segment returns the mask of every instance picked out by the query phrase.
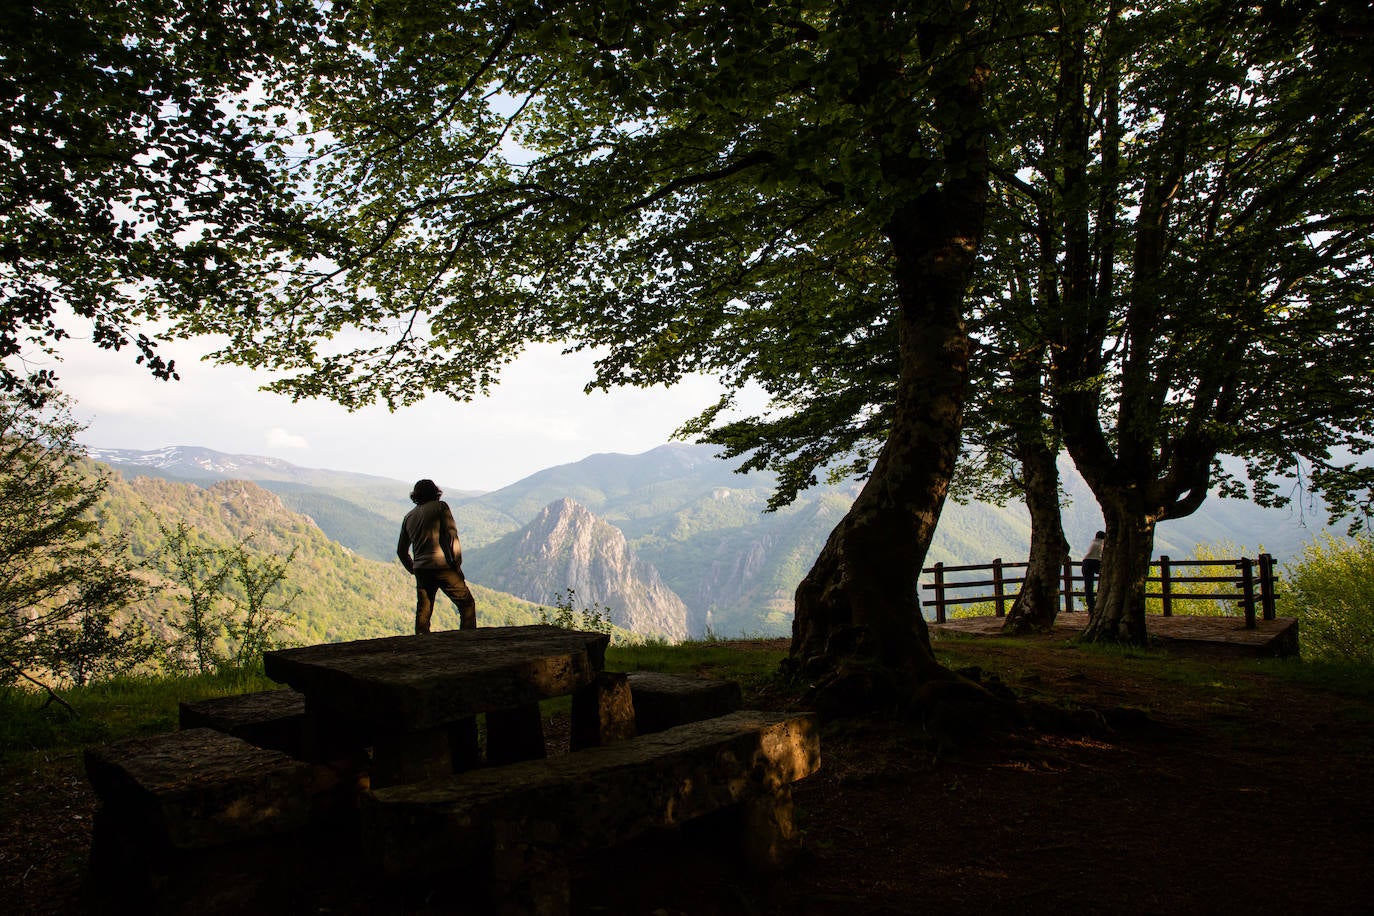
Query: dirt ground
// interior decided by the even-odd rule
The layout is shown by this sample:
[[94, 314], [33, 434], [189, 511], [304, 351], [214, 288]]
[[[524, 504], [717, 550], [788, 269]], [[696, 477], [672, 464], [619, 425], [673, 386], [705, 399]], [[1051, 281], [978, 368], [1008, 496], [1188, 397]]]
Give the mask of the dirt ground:
[[[669, 837], [608, 852], [578, 867], [573, 906], [577, 914], [859, 916], [918, 913], [1367, 913], [1374, 909], [1374, 714], [1368, 699], [1297, 684], [1251, 662], [1203, 659], [1184, 667], [1156, 657], [1118, 659], [1047, 642], [1020, 647], [959, 640], [938, 645], [951, 665], [979, 665], [1024, 698], [1103, 712], [1092, 733], [1067, 734], [1026, 729], [992, 742], [935, 751], [920, 722], [880, 719], [829, 723], [822, 729], [822, 770], [794, 788], [804, 846], [795, 865], [774, 876], [749, 875], [707, 845]], [[82, 888], [94, 801], [76, 755], [49, 758], [1, 788], [10, 817], [0, 827], [0, 913], [44, 914], [88, 911]], [[778, 687], [764, 686], [749, 698], [753, 705], [778, 708], [796, 703]]]

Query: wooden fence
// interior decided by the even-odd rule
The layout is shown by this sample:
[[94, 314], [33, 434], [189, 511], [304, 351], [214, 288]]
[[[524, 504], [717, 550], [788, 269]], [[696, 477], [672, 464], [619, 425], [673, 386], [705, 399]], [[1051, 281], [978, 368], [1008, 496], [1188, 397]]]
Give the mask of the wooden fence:
[[[1150, 564], [1146, 598], [1160, 598], [1163, 616], [1172, 616], [1174, 602], [1196, 600], [1225, 600], [1238, 602], [1244, 612], [1246, 628], [1254, 628], [1258, 610], [1266, 621], [1275, 619], [1276, 585], [1273, 556], [1263, 553], [1255, 558], [1175, 561], [1164, 555]], [[933, 575], [933, 582], [922, 582], [921, 588], [934, 593], [934, 598], [922, 601], [923, 607], [935, 607], [935, 623], [946, 623], [948, 607], [967, 604], [994, 603], [997, 617], [1005, 616], [1007, 606], [1013, 601], [1025, 576], [1016, 574], [1027, 567], [1027, 563], [1004, 563], [999, 557], [988, 564], [951, 566], [940, 563], [921, 571]], [[1081, 562], [1071, 561], [1064, 564], [1061, 588], [1061, 612], [1073, 612], [1075, 597], [1086, 597], [1086, 592], [1074, 588], [1082, 583]], [[1229, 591], [1175, 592], [1174, 587], [1181, 583], [1209, 583], [1220, 589], [1230, 587]], [[1197, 569], [1216, 566], [1228, 570], [1229, 574], [1196, 575]], [[950, 574], [980, 573], [990, 571], [989, 578], [949, 579]], [[960, 597], [957, 593], [977, 588], [977, 595]], [[1158, 585], [1158, 591], [1148, 590], [1154, 584]]]

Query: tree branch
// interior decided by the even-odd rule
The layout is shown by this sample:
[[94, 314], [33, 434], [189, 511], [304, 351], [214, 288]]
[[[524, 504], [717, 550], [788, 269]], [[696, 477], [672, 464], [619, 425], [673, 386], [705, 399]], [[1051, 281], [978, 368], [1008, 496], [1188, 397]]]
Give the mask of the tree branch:
[[48, 699], [44, 705], [49, 705], [54, 701], [63, 707], [75, 717], [80, 718], [79, 713], [68, 703], [64, 700], [48, 685], [34, 678], [26, 672], [17, 664], [9, 659], [1, 659], [21, 677], [44, 689], [48, 695]]
[[719, 169], [682, 176], [669, 182], [650, 194], [624, 206], [621, 212], [628, 213], [643, 209], [661, 200], [678, 191], [724, 179], [755, 166], [775, 161], [775, 155], [767, 151], [757, 150]]

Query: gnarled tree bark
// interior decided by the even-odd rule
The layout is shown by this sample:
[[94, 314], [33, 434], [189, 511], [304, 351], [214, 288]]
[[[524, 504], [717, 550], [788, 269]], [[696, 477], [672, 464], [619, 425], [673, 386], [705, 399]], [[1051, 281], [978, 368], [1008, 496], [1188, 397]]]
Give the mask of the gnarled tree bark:
[[1059, 609], [1060, 581], [1068, 550], [1063, 528], [1059, 499], [1059, 479], [1056, 456], [1041, 437], [1033, 431], [1018, 433], [1017, 449], [1022, 469], [1025, 500], [1031, 517], [1031, 541], [1025, 578], [1004, 624], [1004, 631], [1014, 634], [1051, 630]]
[[900, 368], [891, 431], [864, 489], [836, 528], [797, 591], [791, 657], [794, 664], [844, 705], [863, 706], [898, 701], [922, 682], [945, 672], [935, 659], [919, 600], [919, 575], [942, 508], [959, 451], [971, 345], [963, 319], [964, 296], [982, 223], [985, 183], [980, 169], [974, 175], [929, 193], [891, 221], [887, 229], [894, 250], [900, 303], [898, 313]]

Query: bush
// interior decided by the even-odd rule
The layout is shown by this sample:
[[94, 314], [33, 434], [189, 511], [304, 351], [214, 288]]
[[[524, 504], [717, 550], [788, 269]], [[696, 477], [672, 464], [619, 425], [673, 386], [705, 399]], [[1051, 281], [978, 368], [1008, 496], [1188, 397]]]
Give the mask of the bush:
[[[989, 617], [996, 617], [997, 607], [995, 600], [988, 601], [961, 605], [948, 606], [946, 610], [946, 621]], [[1015, 598], [1009, 598], [1005, 603], [1005, 609], [1009, 611]]]
[[538, 609], [540, 623], [568, 629], [612, 634], [614, 628], [611, 619], [611, 609], [599, 604], [583, 605], [579, 610], [575, 589], [568, 587], [565, 595], [556, 598], [554, 612], [542, 607]]
[[1374, 536], [1364, 534], [1351, 541], [1339, 540], [1329, 535], [1309, 545], [1293, 564], [1285, 566], [1283, 577], [1288, 606], [1299, 623], [1299, 632], [1304, 657], [1313, 660], [1352, 662], [1364, 665], [1374, 665]]

